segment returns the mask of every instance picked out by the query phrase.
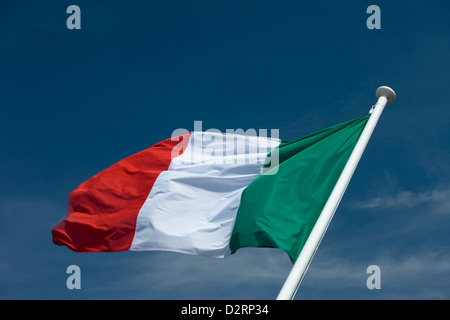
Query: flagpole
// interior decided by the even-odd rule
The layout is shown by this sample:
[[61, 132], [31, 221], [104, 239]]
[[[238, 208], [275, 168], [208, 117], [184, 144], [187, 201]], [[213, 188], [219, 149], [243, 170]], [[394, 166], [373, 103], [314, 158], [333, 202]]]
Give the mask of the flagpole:
[[378, 100], [366, 125], [336, 184], [325, 205], [302, 250], [277, 297], [277, 300], [288, 300], [293, 299], [304, 276], [321, 241], [349, 183], [363, 153], [379, 119], [387, 103], [391, 103], [395, 100], [396, 96], [395, 92], [390, 87], [382, 86], [376, 90], [376, 95]]

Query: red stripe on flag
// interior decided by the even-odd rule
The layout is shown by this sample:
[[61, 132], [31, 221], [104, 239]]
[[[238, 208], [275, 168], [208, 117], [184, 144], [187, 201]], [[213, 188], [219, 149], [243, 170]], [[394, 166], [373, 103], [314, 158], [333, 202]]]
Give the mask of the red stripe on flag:
[[53, 242], [58, 245], [64, 245], [76, 252], [124, 251], [130, 248], [134, 235], [137, 216], [141, 208], [148, 196], [157, 178], [161, 172], [167, 170], [173, 157], [182, 154], [188, 145], [190, 133], [179, 135], [179, 139], [168, 139], [158, 143], [148, 149], [124, 159], [101, 172], [82, 184], [70, 194], [67, 215], [65, 219], [52, 229]]

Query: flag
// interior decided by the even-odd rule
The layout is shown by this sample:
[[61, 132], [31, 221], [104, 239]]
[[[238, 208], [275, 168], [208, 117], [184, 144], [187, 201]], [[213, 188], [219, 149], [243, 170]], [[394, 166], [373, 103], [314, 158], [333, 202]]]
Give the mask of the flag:
[[63, 245], [77, 252], [109, 252], [131, 250], [137, 251], [158, 250], [225, 258], [242, 247], [270, 247], [283, 249], [294, 263], [297, 258], [341, 173], [369, 117], [367, 115], [350, 121], [330, 127], [293, 141], [287, 141], [261, 136], [211, 132], [189, 132], [164, 140], [143, 151], [122, 160], [84, 182], [70, 194], [66, 218], [52, 229], [53, 243]]

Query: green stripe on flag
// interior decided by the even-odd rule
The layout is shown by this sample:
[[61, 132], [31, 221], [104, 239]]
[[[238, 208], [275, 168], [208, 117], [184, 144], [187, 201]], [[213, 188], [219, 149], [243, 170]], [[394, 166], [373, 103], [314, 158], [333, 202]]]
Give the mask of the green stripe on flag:
[[297, 259], [326, 202], [330, 195], [368, 120], [369, 114], [362, 117], [325, 129], [293, 141], [283, 141], [277, 150], [279, 154], [279, 160], [278, 173], [271, 175], [266, 173], [254, 180], [243, 192], [238, 212], [230, 243], [232, 254], [242, 247], [270, 247], [279, 248], [286, 251], [293, 263]]

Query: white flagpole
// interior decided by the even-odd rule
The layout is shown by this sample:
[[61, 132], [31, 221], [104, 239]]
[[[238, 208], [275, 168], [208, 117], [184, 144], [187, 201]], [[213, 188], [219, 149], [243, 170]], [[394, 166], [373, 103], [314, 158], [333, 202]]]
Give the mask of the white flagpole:
[[386, 104], [394, 101], [396, 97], [395, 92], [389, 87], [383, 86], [376, 89], [376, 95], [378, 100], [368, 121], [334, 188], [304, 246], [301, 252], [285, 282], [276, 300], [288, 300], [293, 299], [304, 276], [321, 241], [349, 183], [363, 153]]

